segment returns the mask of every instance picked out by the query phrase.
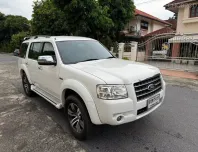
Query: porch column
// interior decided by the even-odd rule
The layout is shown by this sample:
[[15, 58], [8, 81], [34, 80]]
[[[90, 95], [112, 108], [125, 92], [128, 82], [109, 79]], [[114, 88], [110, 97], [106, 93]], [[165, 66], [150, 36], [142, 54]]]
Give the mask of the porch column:
[[172, 49], [172, 57], [179, 57], [180, 49], [180, 43], [174, 43]]
[[137, 53], [137, 51], [138, 47], [137, 49], [138, 42], [133, 41], [132, 43], [131, 41], [131, 56], [130, 60], [135, 61], [136, 61]]
[[124, 47], [125, 43], [119, 43], [119, 50], [118, 48], [119, 52], [119, 58], [122, 59], [123, 57]]
[[148, 58], [148, 56], [152, 55], [150, 54], [150, 50], [152, 45], [150, 41], [145, 44], [146, 46], [145, 59], [146, 61]]

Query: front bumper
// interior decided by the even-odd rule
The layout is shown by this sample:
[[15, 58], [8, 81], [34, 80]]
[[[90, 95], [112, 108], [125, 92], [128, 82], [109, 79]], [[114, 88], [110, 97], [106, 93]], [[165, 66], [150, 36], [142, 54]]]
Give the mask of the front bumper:
[[[102, 123], [102, 124], [117, 125], [118, 125], [134, 121], [143, 117], [147, 115], [155, 110], [163, 103], [165, 95], [165, 83], [166, 82], [162, 81], [162, 90], [156, 94], [152, 96], [151, 96], [147, 99], [142, 100], [138, 102], [137, 101], [135, 93], [134, 89], [133, 89], [132, 85], [130, 85], [126, 86], [128, 91], [129, 92], [134, 92], [134, 93], [129, 94], [129, 96], [127, 99], [115, 100], [100, 100], [100, 98], [97, 102], [97, 108], [100, 119]], [[151, 109], [149, 110], [147, 110], [147, 100], [158, 94], [160, 94], [160, 103]]]

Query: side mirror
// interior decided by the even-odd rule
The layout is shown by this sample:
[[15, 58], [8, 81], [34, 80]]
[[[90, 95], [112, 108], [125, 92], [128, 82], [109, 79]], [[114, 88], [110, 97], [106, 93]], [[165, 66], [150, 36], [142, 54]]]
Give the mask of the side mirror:
[[38, 64], [41, 65], [56, 65], [57, 63], [53, 58], [52, 56], [39, 56], [38, 59]]

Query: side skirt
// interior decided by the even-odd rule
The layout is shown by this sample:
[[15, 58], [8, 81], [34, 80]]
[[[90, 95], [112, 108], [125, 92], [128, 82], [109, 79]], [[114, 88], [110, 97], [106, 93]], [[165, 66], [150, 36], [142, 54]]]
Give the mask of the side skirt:
[[63, 108], [62, 103], [57, 99], [53, 97], [49, 94], [45, 92], [37, 87], [33, 85], [31, 85], [31, 90], [38, 94], [38, 95], [42, 97], [52, 104], [53, 105], [58, 109], [59, 109]]

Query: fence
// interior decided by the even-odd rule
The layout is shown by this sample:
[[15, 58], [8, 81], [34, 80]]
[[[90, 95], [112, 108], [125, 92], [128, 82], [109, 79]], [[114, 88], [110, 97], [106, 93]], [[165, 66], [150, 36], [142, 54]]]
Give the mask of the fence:
[[173, 33], [169, 33], [167, 34], [163, 34], [155, 36], [143, 41], [142, 42], [138, 44], [137, 42], [123, 43], [119, 43], [118, 48], [118, 57], [122, 59], [125, 59], [135, 61], [142, 62], [158, 67], [162, 69], [168, 69], [186, 71], [198, 71], [198, 44], [196, 43], [188, 44], [190, 43], [183, 43], [179, 44], [179, 48], [177, 44], [168, 43], [170, 38], [171, 39], [172, 38], [176, 35]]

